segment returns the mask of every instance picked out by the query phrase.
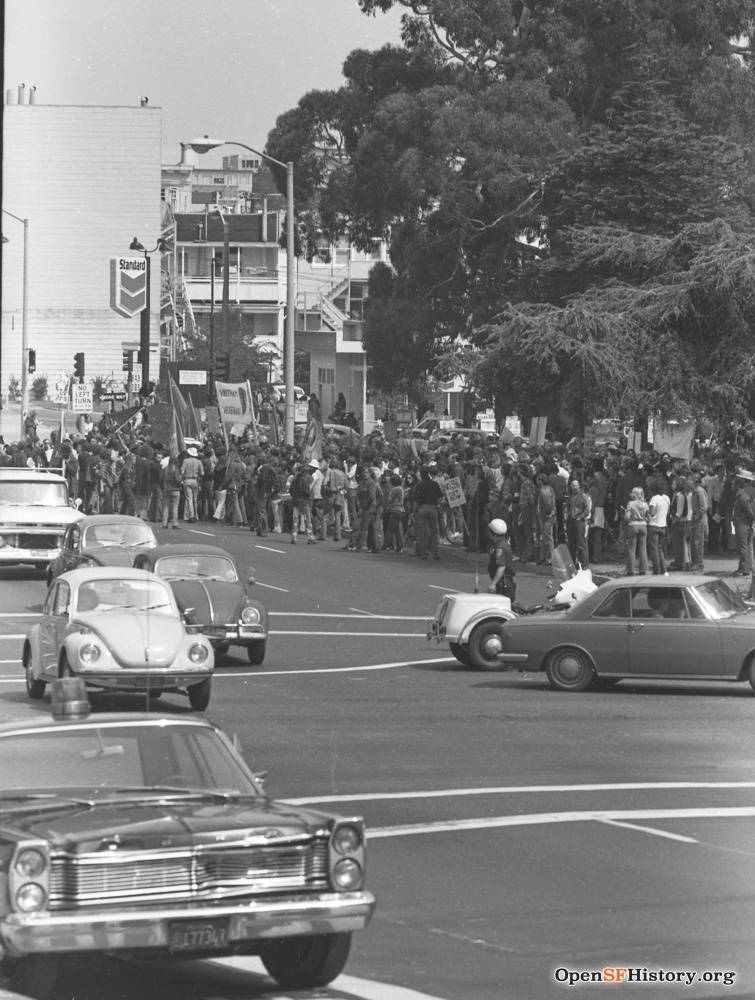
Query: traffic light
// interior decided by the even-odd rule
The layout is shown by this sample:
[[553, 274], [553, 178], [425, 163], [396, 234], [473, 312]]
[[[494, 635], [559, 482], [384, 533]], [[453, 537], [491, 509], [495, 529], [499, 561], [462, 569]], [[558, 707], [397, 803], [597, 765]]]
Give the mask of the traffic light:
[[28, 372], [33, 374], [36, 370], [36, 353], [35, 349], [28, 349]]
[[84, 352], [77, 352], [74, 357], [75, 366], [74, 369], [74, 377], [81, 379], [83, 379], [85, 375], [85, 356]]
[[226, 381], [229, 379], [230, 367], [230, 354], [226, 352], [217, 355], [215, 361], [215, 379], [221, 381]]
[[122, 371], [132, 373], [133, 369], [133, 354], [131, 350], [124, 350], [122, 353]]

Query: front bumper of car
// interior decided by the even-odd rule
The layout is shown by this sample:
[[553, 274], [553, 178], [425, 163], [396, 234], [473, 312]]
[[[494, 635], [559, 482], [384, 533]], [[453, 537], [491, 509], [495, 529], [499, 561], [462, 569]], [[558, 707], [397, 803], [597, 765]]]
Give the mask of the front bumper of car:
[[436, 619], [428, 619], [426, 622], [426, 636], [427, 640], [432, 640], [434, 639], [439, 642], [446, 638], [445, 631], [445, 627], [440, 625], [439, 621]]
[[213, 667], [206, 664], [191, 666], [146, 669], [113, 667], [104, 669], [100, 664], [86, 665], [79, 663], [73, 667], [74, 674], [89, 684], [113, 690], [166, 690], [189, 687], [201, 682], [213, 674]]
[[214, 647], [221, 646], [227, 644], [245, 646], [266, 640], [268, 635], [268, 629], [262, 624], [247, 625], [235, 622], [217, 626], [190, 626], [189, 630], [193, 633], [199, 633], [209, 640]]
[[375, 897], [366, 890], [346, 893], [332, 892], [274, 900], [268, 898], [213, 905], [181, 905], [77, 912], [60, 913], [43, 912], [30, 914], [12, 913], [0, 918], [0, 959], [4, 953], [14, 957], [49, 952], [105, 951], [143, 949], [169, 949], [174, 931], [182, 926], [208, 924], [223, 925], [229, 950], [248, 942], [304, 935], [348, 932], [362, 929], [368, 924], [375, 907]]
[[0, 540], [5, 543], [0, 545], [0, 566], [24, 564], [40, 566], [46, 566], [53, 560], [59, 556], [61, 551], [59, 539], [52, 548], [45, 544], [30, 544], [29, 546], [14, 544], [6, 537]]

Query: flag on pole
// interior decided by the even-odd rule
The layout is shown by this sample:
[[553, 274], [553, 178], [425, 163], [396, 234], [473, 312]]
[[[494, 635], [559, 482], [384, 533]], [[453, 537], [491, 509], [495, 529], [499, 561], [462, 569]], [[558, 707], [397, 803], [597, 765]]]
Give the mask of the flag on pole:
[[177, 458], [179, 454], [185, 450], [185, 444], [184, 437], [177, 414], [175, 407], [172, 407], [171, 428], [169, 447], [169, 453], [171, 457]]
[[187, 421], [188, 419], [188, 406], [172, 376], [169, 376], [170, 400], [174, 408], [177, 412], [177, 417], [180, 428], [184, 435], [188, 433]]

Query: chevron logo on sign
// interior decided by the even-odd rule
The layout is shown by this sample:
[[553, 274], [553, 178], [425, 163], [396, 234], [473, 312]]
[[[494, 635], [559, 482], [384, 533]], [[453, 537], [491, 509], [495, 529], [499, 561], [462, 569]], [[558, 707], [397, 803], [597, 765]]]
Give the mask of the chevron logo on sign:
[[147, 305], [147, 260], [143, 257], [118, 257], [110, 260], [110, 306], [119, 315], [129, 318], [134, 316], [143, 311]]

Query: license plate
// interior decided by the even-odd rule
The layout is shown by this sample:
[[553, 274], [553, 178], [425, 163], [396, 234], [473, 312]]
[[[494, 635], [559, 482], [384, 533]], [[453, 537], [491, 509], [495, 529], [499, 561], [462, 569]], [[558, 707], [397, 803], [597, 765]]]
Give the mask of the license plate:
[[223, 949], [228, 947], [228, 920], [223, 918], [204, 921], [188, 922], [174, 922], [169, 924], [169, 950], [174, 951], [197, 951]]

